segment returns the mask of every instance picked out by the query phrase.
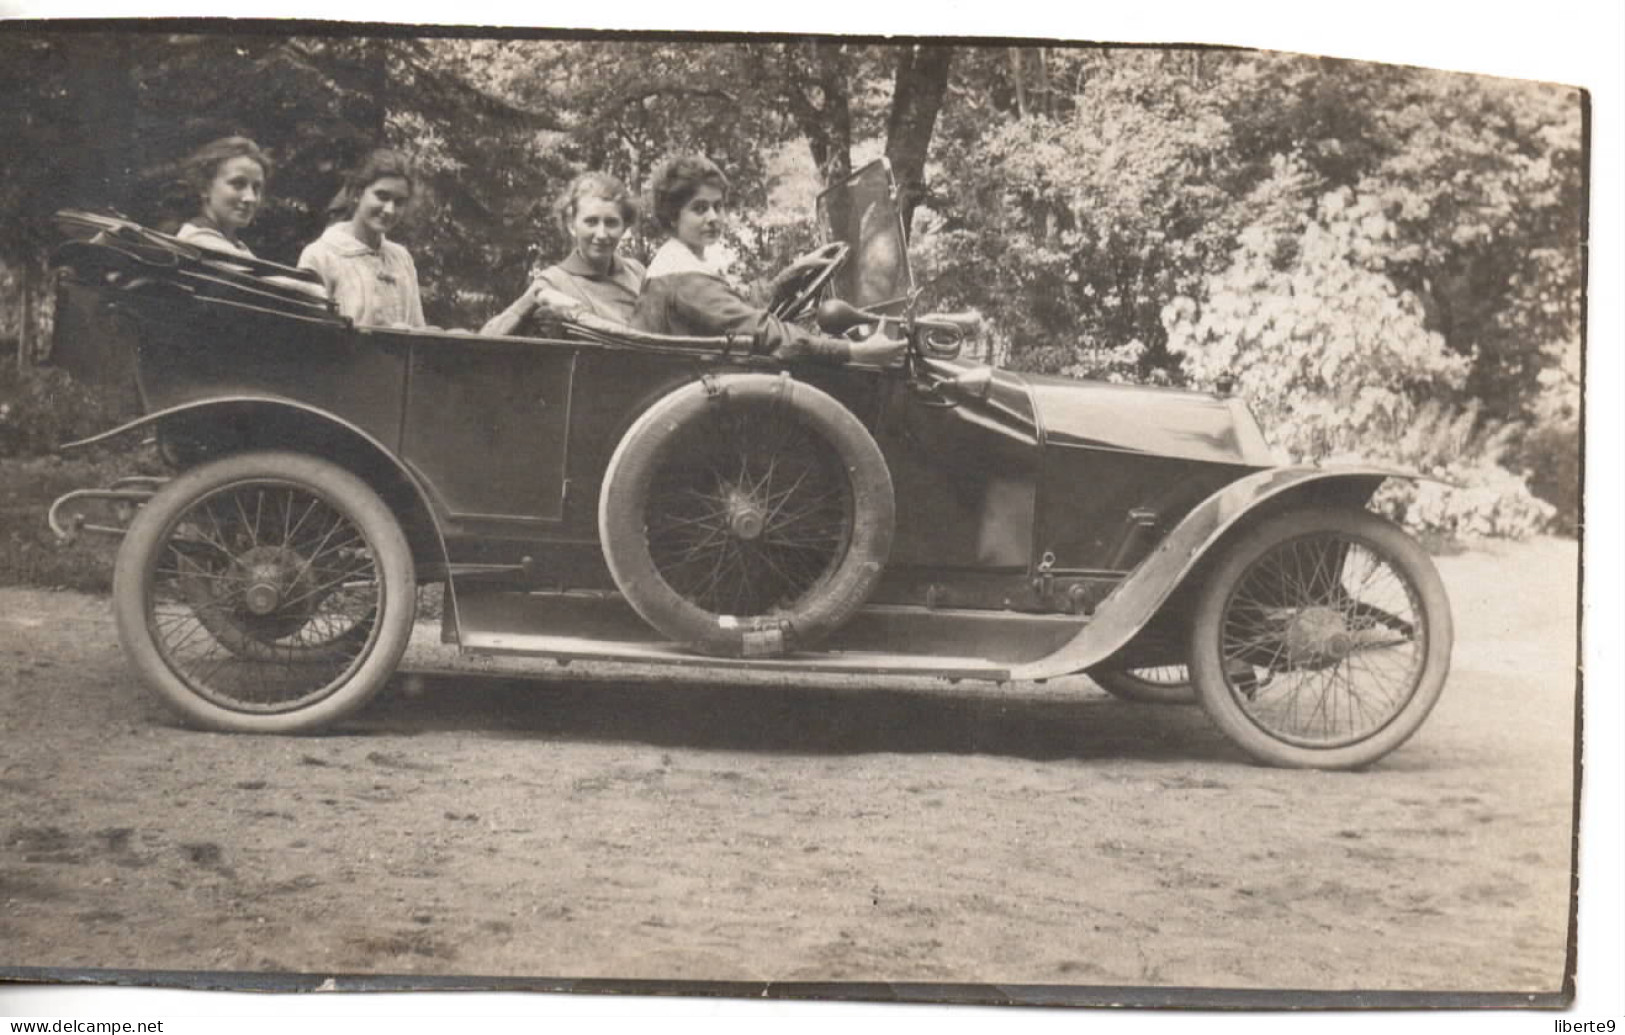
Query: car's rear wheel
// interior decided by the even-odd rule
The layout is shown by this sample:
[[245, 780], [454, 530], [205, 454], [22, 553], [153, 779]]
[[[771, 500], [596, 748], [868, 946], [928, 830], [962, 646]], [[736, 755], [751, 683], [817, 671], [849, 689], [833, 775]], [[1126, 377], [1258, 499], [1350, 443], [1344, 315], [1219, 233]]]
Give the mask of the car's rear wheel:
[[285, 614], [265, 617], [245, 612], [233, 598], [231, 583], [197, 567], [194, 561], [180, 557], [177, 584], [195, 616], [221, 646], [237, 656], [250, 660], [277, 661], [300, 655], [313, 659], [325, 656], [339, 656], [367, 638], [376, 620], [376, 612], [358, 615], [341, 612], [324, 614], [331, 597], [311, 592]]
[[1189, 656], [1193, 679], [1203, 707], [1226, 734], [1257, 759], [1274, 766], [1343, 769], [1368, 765], [1397, 748], [1415, 733], [1438, 700], [1448, 672], [1453, 631], [1443, 584], [1425, 551], [1400, 529], [1371, 513], [1341, 509], [1303, 509], [1269, 519], [1237, 540], [1212, 572], [1198, 600]]
[[631, 606], [658, 631], [698, 651], [725, 656], [771, 656], [811, 646], [850, 618], [872, 593], [889, 555], [895, 507], [889, 470], [873, 437], [843, 405], [820, 390], [781, 374], [716, 375], [684, 386], [657, 401], [629, 428], [606, 469], [599, 513], [601, 545], [617, 585]]
[[1125, 669], [1090, 671], [1089, 676], [1106, 692], [1122, 700], [1138, 703], [1171, 704], [1194, 704], [1198, 700], [1186, 665], [1165, 665]]
[[340, 719], [363, 705], [392, 674], [409, 639], [416, 605], [413, 556], [398, 523], [377, 494], [353, 475], [323, 460], [292, 453], [251, 453], [224, 458], [181, 474], [143, 506], [128, 530], [115, 567], [114, 606], [122, 643], [143, 682], [192, 724], [222, 731], [280, 733], [307, 731]]

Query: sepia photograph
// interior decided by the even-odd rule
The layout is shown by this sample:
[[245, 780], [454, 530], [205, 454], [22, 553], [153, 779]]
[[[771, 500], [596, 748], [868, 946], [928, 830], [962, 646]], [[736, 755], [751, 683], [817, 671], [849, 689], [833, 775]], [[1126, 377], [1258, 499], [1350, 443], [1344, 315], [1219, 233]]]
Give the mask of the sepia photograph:
[[1576, 996], [1581, 781], [1584, 470], [1593, 99], [1585, 86], [1242, 46], [1020, 38], [587, 31], [274, 20], [0, 21], [0, 982], [288, 992], [458, 989], [982, 1006], [1563, 1010]]

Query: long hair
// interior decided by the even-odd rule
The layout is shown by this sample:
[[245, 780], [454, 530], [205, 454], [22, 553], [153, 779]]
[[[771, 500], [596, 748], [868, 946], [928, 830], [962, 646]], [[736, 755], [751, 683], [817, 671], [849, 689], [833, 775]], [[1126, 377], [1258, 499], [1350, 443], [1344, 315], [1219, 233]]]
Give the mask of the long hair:
[[589, 171], [578, 176], [570, 182], [556, 203], [555, 210], [560, 226], [567, 240], [571, 237], [573, 221], [583, 198], [596, 198], [616, 204], [629, 231], [636, 223], [639, 215], [639, 206], [624, 183], [614, 176], [600, 171]]
[[266, 155], [253, 140], [243, 136], [231, 136], [214, 140], [195, 151], [185, 162], [184, 173], [185, 182], [192, 188], [193, 199], [207, 192], [223, 164], [234, 158], [247, 157], [259, 165], [265, 177], [269, 179], [272, 172], [272, 164]]
[[412, 193], [416, 193], [416, 179], [412, 166], [405, 156], [394, 150], [381, 148], [371, 151], [360, 165], [346, 174], [340, 189], [327, 206], [328, 222], [333, 223], [348, 219], [353, 216], [361, 196], [369, 186], [381, 179], [392, 177], [404, 179]]
[[674, 158], [661, 165], [653, 175], [650, 186], [655, 220], [666, 230], [674, 231], [679, 213], [703, 186], [710, 186], [726, 194], [729, 188], [728, 180], [716, 165], [701, 155], [682, 155]]

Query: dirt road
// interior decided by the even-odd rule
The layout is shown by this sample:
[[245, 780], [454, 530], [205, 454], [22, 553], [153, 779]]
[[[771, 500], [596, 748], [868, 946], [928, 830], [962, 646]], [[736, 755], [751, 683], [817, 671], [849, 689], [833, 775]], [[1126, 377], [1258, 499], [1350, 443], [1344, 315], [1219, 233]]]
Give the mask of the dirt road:
[[922, 682], [753, 684], [574, 665], [531, 680], [417, 676], [332, 735], [303, 738], [234, 737], [180, 730], [140, 693], [120, 654], [105, 599], [0, 589], [0, 966], [799, 981], [898, 981], [1390, 990], [1557, 991], [1564, 966], [1573, 792], [1575, 544], [1544, 539], [1439, 559], [1458, 617], [1455, 668], [1440, 707], [1411, 743], [1369, 772], [1337, 774], [1260, 769], [1220, 737], [1197, 708], [1121, 704], [1081, 678], [1004, 689]]

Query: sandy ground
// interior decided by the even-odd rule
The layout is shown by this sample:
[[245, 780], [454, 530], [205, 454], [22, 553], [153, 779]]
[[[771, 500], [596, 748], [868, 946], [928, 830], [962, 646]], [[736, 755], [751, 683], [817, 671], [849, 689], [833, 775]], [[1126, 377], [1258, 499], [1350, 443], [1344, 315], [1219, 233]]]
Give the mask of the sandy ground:
[[896, 981], [1310, 989], [1557, 992], [1565, 966], [1574, 784], [1575, 544], [1541, 539], [1439, 559], [1458, 618], [1454, 669], [1441, 704], [1416, 739], [1369, 772], [1339, 774], [1261, 769], [1222, 739], [1197, 708], [1121, 704], [1082, 678], [1002, 688], [929, 682], [756, 684], [575, 665], [532, 679], [414, 676], [335, 733], [312, 738], [257, 738], [182, 731], [141, 692], [121, 656], [105, 599], [69, 594], [0, 589], [0, 966], [768, 981]]

